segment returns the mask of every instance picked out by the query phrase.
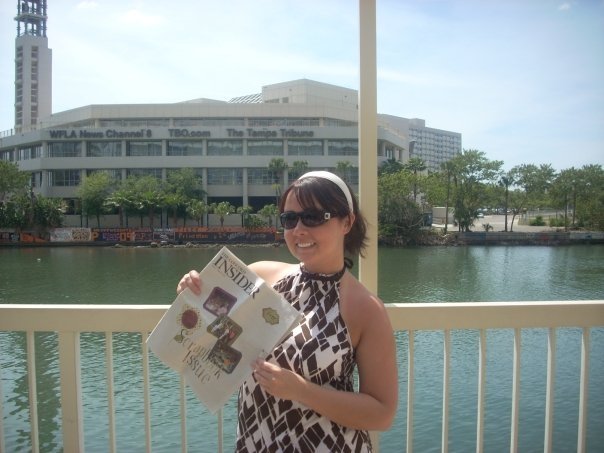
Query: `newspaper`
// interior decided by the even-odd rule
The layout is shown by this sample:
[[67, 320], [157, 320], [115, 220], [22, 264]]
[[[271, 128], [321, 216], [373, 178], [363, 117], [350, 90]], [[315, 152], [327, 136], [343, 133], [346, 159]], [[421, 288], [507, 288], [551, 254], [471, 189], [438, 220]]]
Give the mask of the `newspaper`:
[[202, 284], [202, 294], [198, 296], [187, 288], [179, 294], [149, 336], [147, 342], [148, 347], [165, 364], [183, 375], [186, 382], [210, 412], [214, 413], [219, 410], [252, 372], [251, 364], [257, 357], [266, 357], [283, 337], [299, 322], [300, 313], [224, 246], [200, 273]]

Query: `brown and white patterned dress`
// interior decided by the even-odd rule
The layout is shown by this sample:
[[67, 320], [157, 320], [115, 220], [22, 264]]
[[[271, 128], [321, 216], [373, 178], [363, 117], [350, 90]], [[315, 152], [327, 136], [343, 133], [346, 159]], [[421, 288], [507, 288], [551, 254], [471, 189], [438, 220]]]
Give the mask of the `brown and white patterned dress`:
[[[301, 266], [298, 272], [287, 276], [275, 283], [274, 288], [304, 315], [304, 319], [275, 349], [266, 360], [293, 371], [318, 385], [330, 386], [338, 390], [353, 391], [353, 374], [355, 359], [350, 337], [339, 310], [339, 294], [340, 280], [345, 270], [333, 275], [311, 274]], [[371, 452], [371, 443], [367, 431], [350, 429], [337, 424], [299, 403], [274, 397], [262, 390], [252, 375], [243, 384], [239, 393], [238, 422], [236, 451], [252, 453], [271, 452]]]

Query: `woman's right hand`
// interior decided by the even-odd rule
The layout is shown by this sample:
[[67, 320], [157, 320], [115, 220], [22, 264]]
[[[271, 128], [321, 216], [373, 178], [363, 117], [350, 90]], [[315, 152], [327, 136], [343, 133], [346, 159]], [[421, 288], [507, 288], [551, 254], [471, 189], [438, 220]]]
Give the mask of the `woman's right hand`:
[[194, 294], [199, 295], [201, 294], [201, 281], [199, 273], [195, 270], [191, 270], [191, 271], [184, 275], [179, 282], [176, 289], [177, 294], [180, 294], [185, 288], [189, 288]]

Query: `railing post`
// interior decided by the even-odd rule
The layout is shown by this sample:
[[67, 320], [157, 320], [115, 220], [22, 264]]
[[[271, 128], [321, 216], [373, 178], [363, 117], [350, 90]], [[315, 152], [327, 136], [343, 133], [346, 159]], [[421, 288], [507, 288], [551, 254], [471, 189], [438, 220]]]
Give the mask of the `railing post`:
[[26, 335], [27, 353], [28, 386], [29, 388], [29, 403], [31, 432], [31, 449], [32, 453], [39, 453], [39, 447], [38, 407], [36, 374], [35, 347], [35, 335], [34, 331], [27, 331]]
[[577, 453], [584, 453], [586, 450], [586, 445], [587, 423], [588, 414], [587, 410], [588, 404], [589, 368], [590, 366], [590, 329], [586, 327], [582, 330], [581, 355], [581, 367], [580, 382], [579, 409], [578, 432]]
[[556, 328], [550, 328], [548, 334], [547, 372], [546, 394], [545, 415], [544, 452], [551, 453], [552, 449], [553, 430], [554, 408], [555, 384], [556, 358]]
[[80, 356], [80, 337], [79, 332], [59, 332], [59, 360], [60, 374], [61, 402], [63, 421], [63, 448], [65, 453], [79, 453], [84, 451], [83, 419], [82, 414], [81, 387]]

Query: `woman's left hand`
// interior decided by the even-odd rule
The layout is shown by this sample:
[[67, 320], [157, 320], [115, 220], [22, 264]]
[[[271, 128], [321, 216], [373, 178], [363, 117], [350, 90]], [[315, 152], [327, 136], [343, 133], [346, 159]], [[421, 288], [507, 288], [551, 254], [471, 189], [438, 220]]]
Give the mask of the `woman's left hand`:
[[284, 369], [275, 364], [266, 361], [259, 358], [252, 363], [253, 373], [256, 380], [261, 387], [271, 395], [283, 399], [292, 400], [296, 400], [301, 388], [305, 382], [303, 378], [290, 370]]

